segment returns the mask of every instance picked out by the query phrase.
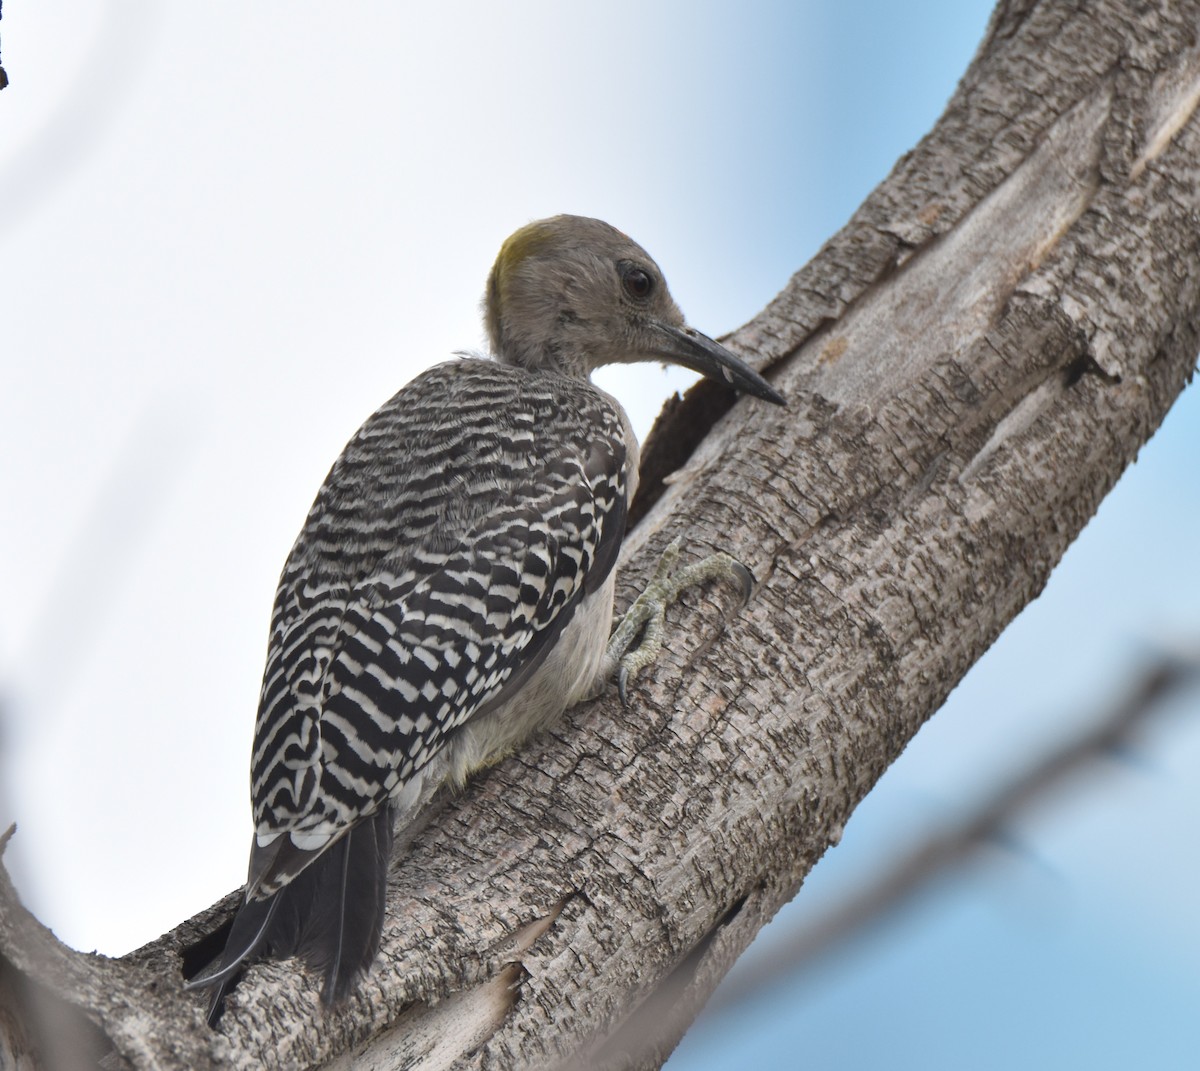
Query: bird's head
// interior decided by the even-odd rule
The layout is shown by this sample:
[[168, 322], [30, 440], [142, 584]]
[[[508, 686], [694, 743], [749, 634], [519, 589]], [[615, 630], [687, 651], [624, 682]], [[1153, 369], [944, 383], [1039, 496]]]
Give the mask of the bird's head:
[[504, 243], [489, 278], [484, 301], [485, 321], [494, 355], [499, 361], [532, 369], [545, 368], [585, 376], [605, 364], [650, 361], [673, 362], [780, 405], [784, 400], [765, 380], [724, 347], [687, 326], [656, 263], [639, 245], [613, 227], [595, 218], [561, 215], [523, 226]]

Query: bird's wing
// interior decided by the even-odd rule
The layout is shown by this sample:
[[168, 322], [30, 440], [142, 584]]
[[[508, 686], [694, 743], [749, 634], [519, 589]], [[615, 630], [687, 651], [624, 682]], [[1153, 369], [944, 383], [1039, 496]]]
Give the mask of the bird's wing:
[[374, 813], [433, 758], [459, 726], [512, 692], [550, 649], [584, 594], [598, 587], [613, 568], [624, 532], [628, 460], [621, 416], [613, 402], [581, 382], [473, 360], [438, 366], [412, 382], [365, 424], [333, 467], [285, 568], [277, 596], [252, 760], [252, 790], [257, 836], [250, 869], [249, 895], [263, 897], [282, 887], [360, 819]]

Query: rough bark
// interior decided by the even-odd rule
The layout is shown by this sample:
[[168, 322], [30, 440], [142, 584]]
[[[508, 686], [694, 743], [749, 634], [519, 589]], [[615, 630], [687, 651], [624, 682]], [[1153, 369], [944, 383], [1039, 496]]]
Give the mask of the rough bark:
[[387, 1067], [658, 1066], [755, 932], [786, 902], [891, 761], [1012, 617], [1041, 590], [1050, 571], [1192, 374], [1200, 329], [1200, 2], [1013, 0], [998, 7], [981, 48], [937, 126], [774, 302], [730, 339], [789, 395], [788, 410], [726, 400], [707, 386], [667, 409], [645, 450], [646, 494], [623, 558], [622, 593], [627, 600], [668, 541], [679, 534], [692, 553], [724, 548], [748, 564], [760, 582], [748, 608], [731, 616], [733, 596], [711, 591], [674, 614], [670, 650], [634, 689], [629, 710], [610, 697], [569, 711], [562, 725], [449, 800], [392, 876], [384, 947], [377, 967], [346, 1006], [322, 1015], [315, 982], [293, 962], [256, 966], [237, 989], [218, 1032], [204, 1027], [199, 998], [181, 992], [182, 973], [200, 966], [232, 896], [121, 961], [69, 952], [20, 908], [5, 877], [0, 885], [0, 993], [17, 1016], [0, 1014], [0, 1061], [33, 1068], [47, 1036], [117, 1067]]

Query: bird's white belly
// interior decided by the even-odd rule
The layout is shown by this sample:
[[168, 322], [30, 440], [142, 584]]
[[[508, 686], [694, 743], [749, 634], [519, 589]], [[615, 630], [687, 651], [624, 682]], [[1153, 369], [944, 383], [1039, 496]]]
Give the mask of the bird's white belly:
[[607, 643], [611, 631], [615, 577], [615, 569], [601, 588], [586, 597], [540, 666], [509, 701], [464, 726], [455, 736], [448, 747], [446, 777], [460, 786], [473, 771], [497, 761], [556, 718], [568, 707], [592, 694], [603, 669]]

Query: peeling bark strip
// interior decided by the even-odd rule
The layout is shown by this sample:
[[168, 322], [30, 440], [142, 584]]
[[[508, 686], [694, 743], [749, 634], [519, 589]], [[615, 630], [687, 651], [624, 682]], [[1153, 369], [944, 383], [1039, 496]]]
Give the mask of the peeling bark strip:
[[[667, 486], [646, 478], [648, 511], [627, 542], [623, 592], [627, 600], [669, 539], [734, 552], [760, 579], [749, 609], [722, 628], [722, 607], [692, 600], [663, 665], [635, 688], [630, 711], [610, 699], [573, 710], [558, 731], [492, 770], [438, 815], [393, 874], [381, 961], [347, 1005], [322, 1016], [315, 983], [294, 963], [255, 966], [235, 991], [218, 1033], [205, 1028], [198, 1001], [181, 993], [182, 964], [230, 913], [232, 897], [119, 962], [67, 951], [21, 909], [6, 881], [0, 882], [0, 993], [77, 1025], [78, 1044], [116, 1068], [341, 1067], [527, 1066], [654, 1067], [666, 1056], [731, 963], [839, 834], [855, 805], [1006, 623], [1028, 602], [1191, 375], [1200, 334], [1200, 0], [1158, 4], [1016, 0], [1002, 4], [943, 118], [821, 252], [730, 344], [769, 369], [792, 403], [782, 414], [739, 404], [727, 413], [704, 388], [670, 408], [646, 448], [646, 473], [682, 467]], [[0, 1055], [34, 1066], [55, 1033], [0, 1014]], [[662, 442], [683, 437], [695, 451], [664, 466]]]

